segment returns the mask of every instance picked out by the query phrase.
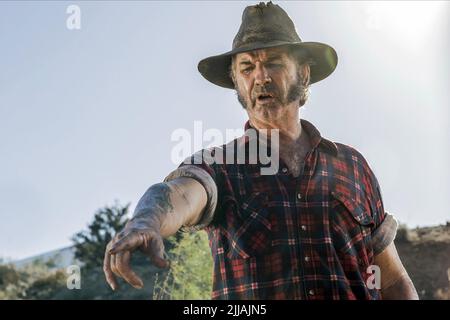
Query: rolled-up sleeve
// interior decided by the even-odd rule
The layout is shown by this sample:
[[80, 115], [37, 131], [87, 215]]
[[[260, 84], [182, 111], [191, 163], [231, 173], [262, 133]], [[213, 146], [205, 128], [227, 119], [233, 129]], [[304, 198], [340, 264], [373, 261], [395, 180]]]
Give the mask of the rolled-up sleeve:
[[[165, 183], [180, 177], [188, 177], [196, 180], [203, 186], [207, 194], [207, 203], [199, 221], [194, 226], [183, 226], [179, 231], [188, 232], [194, 232], [205, 228], [212, 222], [217, 205], [218, 194], [216, 182], [214, 181], [213, 174], [213, 170], [206, 164], [204, 162], [199, 164], [193, 164], [194, 162], [185, 161], [181, 165], [167, 176], [164, 180]], [[195, 155], [190, 158], [194, 159]], [[209, 167], [205, 169], [205, 165]]]
[[383, 222], [374, 230], [372, 232], [372, 244], [374, 255], [377, 255], [384, 251], [384, 249], [388, 246], [394, 241], [397, 231], [398, 225], [397, 221], [393, 215], [386, 212]]

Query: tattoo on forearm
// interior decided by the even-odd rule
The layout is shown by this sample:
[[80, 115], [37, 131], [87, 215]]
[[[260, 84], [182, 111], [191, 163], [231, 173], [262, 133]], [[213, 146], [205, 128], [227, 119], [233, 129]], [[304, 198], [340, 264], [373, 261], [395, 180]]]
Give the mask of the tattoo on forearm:
[[173, 211], [173, 206], [170, 197], [170, 195], [172, 192], [171, 188], [165, 183], [159, 183], [150, 187], [145, 193], [139, 201], [137, 205], [134, 213], [134, 217], [145, 217], [151, 215], [155, 215], [159, 216], [163, 214], [169, 213]]

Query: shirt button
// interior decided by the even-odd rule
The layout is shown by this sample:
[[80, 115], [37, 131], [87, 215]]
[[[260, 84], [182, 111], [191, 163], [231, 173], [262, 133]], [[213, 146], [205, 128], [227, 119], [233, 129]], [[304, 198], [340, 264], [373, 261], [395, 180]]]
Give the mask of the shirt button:
[[310, 258], [307, 256], [303, 259], [307, 262], [309, 262]]
[[301, 225], [301, 229], [304, 231], [306, 231], [307, 227], [305, 225]]
[[282, 167], [282, 172], [285, 173], [289, 172], [288, 171], [288, 170], [285, 166], [283, 169]]
[[315, 294], [314, 290], [309, 290], [308, 294], [311, 296], [313, 296]]
[[302, 198], [302, 195], [299, 193], [298, 192], [297, 197], [299, 200]]

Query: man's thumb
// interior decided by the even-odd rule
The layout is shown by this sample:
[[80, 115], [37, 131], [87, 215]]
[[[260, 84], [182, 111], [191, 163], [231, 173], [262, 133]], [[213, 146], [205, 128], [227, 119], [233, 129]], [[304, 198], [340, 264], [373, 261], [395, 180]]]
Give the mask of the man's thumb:
[[151, 239], [150, 248], [150, 257], [152, 261], [157, 267], [162, 268], [167, 268], [169, 265], [169, 261], [165, 259], [164, 258], [164, 245], [163, 241], [161, 237], [154, 237]]

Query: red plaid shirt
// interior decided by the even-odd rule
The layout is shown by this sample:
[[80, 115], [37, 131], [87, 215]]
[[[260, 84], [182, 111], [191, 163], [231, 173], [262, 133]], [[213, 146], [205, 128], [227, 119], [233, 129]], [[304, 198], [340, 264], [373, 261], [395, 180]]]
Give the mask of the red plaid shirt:
[[[198, 179], [208, 191], [209, 206], [196, 229], [206, 228], [214, 261], [212, 299], [380, 299], [379, 290], [369, 289], [367, 285], [367, 267], [373, 263], [374, 257], [392, 241], [394, 232], [383, 223], [386, 217], [377, 180], [363, 156], [352, 147], [330, 141], [322, 137], [316, 128], [309, 122], [301, 120], [302, 127], [309, 135], [312, 148], [306, 156], [301, 175], [296, 178], [289, 173], [281, 158], [278, 173], [273, 175], [260, 175], [260, 164], [207, 164], [204, 160], [201, 164], [181, 165], [178, 170], [195, 167], [205, 170], [217, 186], [217, 206], [212, 199], [211, 188], [202, 177]], [[249, 141], [238, 137], [235, 142], [245, 145]]]

